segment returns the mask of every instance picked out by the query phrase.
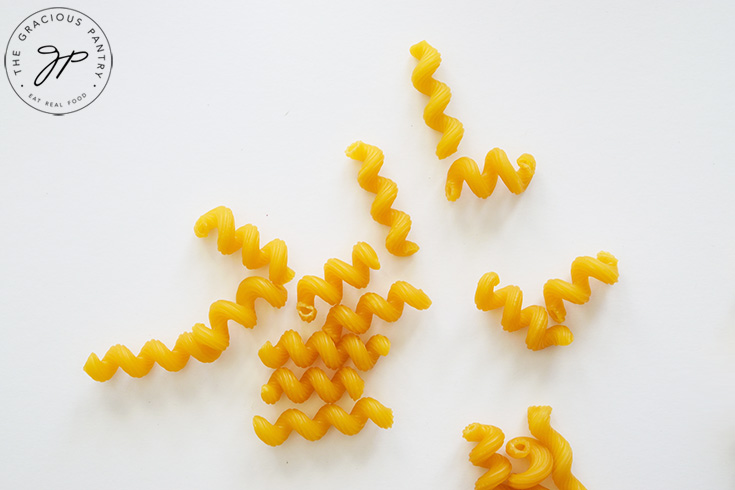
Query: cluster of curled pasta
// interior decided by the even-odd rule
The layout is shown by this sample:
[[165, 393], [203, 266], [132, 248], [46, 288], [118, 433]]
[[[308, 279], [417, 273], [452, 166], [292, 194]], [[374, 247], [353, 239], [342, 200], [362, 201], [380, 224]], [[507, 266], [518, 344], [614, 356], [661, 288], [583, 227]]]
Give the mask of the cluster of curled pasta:
[[574, 339], [570, 329], [564, 325], [556, 325], [549, 327], [549, 316], [553, 321], [560, 322], [565, 321], [566, 313], [563, 300], [578, 304], [585, 304], [591, 296], [590, 277], [609, 285], [616, 283], [619, 275], [616, 258], [608, 252], [599, 252], [596, 258], [587, 256], [575, 258], [571, 267], [572, 283], [559, 279], [551, 279], [544, 284], [543, 293], [546, 307], [535, 305], [522, 308], [523, 293], [519, 287], [511, 285], [495, 290], [500, 282], [499, 276], [493, 272], [485, 273], [479, 280], [475, 296], [475, 303], [478, 309], [485, 311], [503, 309], [501, 323], [504, 330], [512, 332], [528, 327], [526, 338], [526, 346], [532, 350], [540, 350], [553, 345], [570, 345]]
[[269, 278], [254, 276], [245, 278], [238, 287], [234, 301], [222, 300], [215, 301], [210, 307], [209, 314], [210, 328], [200, 323], [194, 325], [192, 331], [180, 334], [171, 350], [160, 340], [148, 340], [137, 355], [124, 345], [116, 345], [110, 348], [101, 359], [92, 352], [83, 368], [90, 377], [98, 381], [108, 381], [119, 368], [132, 377], [142, 377], [149, 373], [155, 363], [169, 371], [180, 371], [191, 357], [204, 363], [214, 362], [229, 345], [228, 321], [232, 320], [246, 328], [253, 328], [257, 322], [255, 307], [256, 300], [262, 299], [275, 308], [280, 308], [286, 304], [287, 292], [283, 285], [294, 277], [294, 272], [287, 266], [288, 256], [286, 245], [282, 240], [275, 239], [261, 247], [259, 233], [255, 226], [249, 224], [235, 230], [233, 213], [227, 207], [218, 207], [200, 217], [195, 226], [196, 236], [204, 237], [214, 229], [218, 229], [218, 250], [224, 254], [231, 254], [241, 249], [243, 263], [249, 270], [269, 266]]
[[[526, 190], [535, 172], [535, 159], [529, 154], [522, 154], [517, 161], [519, 169], [515, 169], [504, 151], [494, 147], [486, 156], [482, 172], [473, 158], [461, 157], [452, 163], [447, 174], [445, 193], [448, 200], [455, 201], [460, 197], [465, 181], [474, 194], [483, 199], [489, 197], [494, 190], [499, 177], [513, 194], [519, 194]], [[418, 60], [411, 77], [414, 88], [430, 98], [422, 114], [426, 125], [436, 131], [442, 133], [436, 152], [438, 158], [443, 159], [455, 153], [464, 135], [464, 129], [462, 123], [454, 117], [448, 116], [444, 112], [451, 98], [451, 91], [446, 84], [435, 79], [433, 75], [441, 63], [441, 57], [438, 51], [424, 40], [410, 47], [410, 54]]]
[[[428, 308], [432, 302], [424, 292], [404, 281], [394, 282], [385, 298], [371, 292], [362, 295], [353, 309], [341, 303], [343, 282], [358, 288], [367, 287], [371, 271], [380, 267], [377, 255], [367, 243], [358, 243], [353, 249], [352, 266], [338, 259], [329, 259], [324, 267], [324, 279], [305, 275], [298, 283], [298, 312], [305, 321], [313, 321], [316, 315], [314, 300], [317, 296], [332, 304], [321, 329], [315, 332], [305, 341], [299, 333], [293, 330], [285, 331], [275, 345], [267, 341], [258, 352], [261, 362], [275, 370], [266, 384], [261, 387], [261, 397], [268, 404], [276, 403], [284, 395], [294, 403], [303, 403], [314, 393], [326, 403], [312, 419], [298, 409], [286, 409], [273, 424], [258, 415], [253, 420], [255, 432], [262, 441], [273, 446], [282, 444], [294, 430], [308, 440], [321, 439], [332, 425], [340, 432], [350, 435], [358, 433], [369, 419], [383, 429], [392, 425], [392, 411], [372, 398], [362, 398], [365, 384], [358, 372], [372, 369], [380, 358], [390, 352], [390, 341], [383, 335], [373, 335], [365, 342], [360, 336], [368, 331], [375, 316], [387, 322], [395, 322], [401, 317], [405, 304], [420, 310]], [[333, 404], [346, 394], [356, 402], [350, 413]], [[308, 368], [300, 377], [285, 365], [290, 361], [300, 368]], [[331, 377], [320, 367], [312, 365], [320, 360], [327, 369], [336, 371]], [[355, 368], [345, 365], [349, 360]]]
[[463, 436], [467, 441], [478, 443], [470, 452], [469, 458], [472, 464], [486, 469], [485, 473], [476, 480], [475, 490], [501, 490], [516, 489], [549, 490], [540, 484], [550, 475], [559, 490], [584, 490], [585, 488], [571, 472], [572, 452], [569, 444], [550, 424], [551, 406], [533, 406], [528, 408], [528, 419], [529, 429], [533, 437], [518, 437], [508, 441], [505, 447], [508, 456], [515, 459], [526, 459], [528, 463], [527, 471], [514, 474], [510, 460], [498, 452], [503, 445], [505, 436], [501, 430], [494, 426], [475, 423], [468, 425], [463, 432]]
[[[354, 307], [342, 304], [345, 284], [357, 289], [367, 288], [372, 272], [381, 268], [377, 252], [368, 243], [358, 242], [352, 249], [351, 263], [333, 257], [325, 262], [322, 276], [304, 275], [296, 285], [296, 310], [302, 321], [313, 322], [317, 316], [317, 297], [329, 306], [322, 326], [305, 339], [295, 330], [286, 330], [275, 344], [267, 341], [257, 352], [264, 365], [274, 370], [261, 389], [262, 401], [273, 405], [285, 398], [300, 405], [316, 394], [324, 403], [312, 417], [295, 408], [285, 409], [273, 423], [258, 415], [253, 418], [254, 433], [271, 447], [283, 444], [294, 431], [309, 441], [322, 439], [331, 427], [348, 436], [360, 432], [369, 420], [382, 429], [393, 424], [393, 411], [371, 397], [364, 397], [365, 383], [359, 372], [369, 371], [390, 352], [391, 342], [381, 333], [364, 338], [376, 318], [388, 323], [399, 321], [406, 305], [421, 311], [430, 307], [431, 299], [421, 290], [402, 280], [392, 284], [384, 297], [371, 291], [361, 295]], [[222, 205], [199, 217], [194, 228], [196, 236], [205, 237], [217, 229], [217, 249], [226, 256], [241, 251], [243, 265], [250, 270], [268, 267], [267, 277], [249, 276], [237, 288], [234, 301], [221, 299], [210, 305], [208, 327], [200, 323], [178, 337], [172, 349], [157, 339], [146, 342], [137, 355], [123, 345], [112, 346], [101, 359], [92, 353], [83, 368], [95, 381], [108, 381], [119, 368], [134, 378], [147, 375], [156, 363], [168, 371], [180, 371], [192, 357], [201, 362], [214, 362], [229, 345], [229, 320], [251, 329], [257, 324], [256, 300], [261, 299], [277, 309], [286, 305], [288, 295], [284, 286], [296, 276], [288, 266], [287, 244], [276, 238], [261, 247], [258, 229], [250, 223], [237, 229], [232, 211]], [[477, 443], [470, 453], [470, 462], [487, 470], [476, 482], [477, 490], [514, 489], [547, 490], [540, 484], [550, 475], [560, 490], [584, 490], [584, 486], [571, 474], [572, 452], [568, 442], [550, 426], [550, 406], [534, 406], [528, 408], [528, 423], [532, 437], [516, 437], [505, 444], [506, 456], [499, 453], [506, 437], [498, 427], [474, 423], [464, 428], [464, 439]], [[501, 278], [494, 272], [485, 273], [478, 282], [474, 302], [481, 311], [502, 309], [501, 328], [511, 332], [527, 328], [526, 346], [533, 351], [572, 344], [573, 332], [562, 323], [566, 317], [565, 302], [581, 305], [589, 301], [591, 293], [590, 278], [609, 285], [618, 281], [617, 259], [611, 253], [601, 252], [595, 257], [577, 257], [571, 265], [571, 282], [551, 278], [543, 287], [544, 305], [523, 306], [523, 293], [518, 286], [510, 285], [499, 288]], [[347, 157], [361, 163], [357, 178], [360, 187], [375, 195], [370, 212], [374, 221], [389, 228], [384, 244], [390, 253], [402, 257], [414, 255], [420, 247], [407, 239], [413, 222], [408, 214], [393, 207], [398, 191], [397, 183], [380, 174], [384, 163], [383, 150], [358, 140], [345, 150]], [[534, 176], [536, 163], [532, 155], [522, 154], [515, 167], [504, 151], [496, 147], [487, 153], [482, 171], [473, 159], [461, 156], [449, 166], [445, 188], [446, 199], [454, 201], [460, 198], [465, 182], [475, 195], [484, 199], [493, 194], [499, 178], [514, 195], [524, 192]], [[449, 86], [433, 77], [441, 62], [440, 53], [424, 40], [409, 49], [418, 62], [412, 74], [412, 85], [429, 99], [422, 114], [427, 126], [441, 134], [435, 153], [440, 160], [455, 154], [464, 135], [463, 123], [445, 112], [452, 96]], [[509, 458], [528, 460], [528, 470], [514, 472]], [[349, 412], [336, 404], [347, 394], [355, 402]], [[289, 362], [304, 371], [294, 371]]]

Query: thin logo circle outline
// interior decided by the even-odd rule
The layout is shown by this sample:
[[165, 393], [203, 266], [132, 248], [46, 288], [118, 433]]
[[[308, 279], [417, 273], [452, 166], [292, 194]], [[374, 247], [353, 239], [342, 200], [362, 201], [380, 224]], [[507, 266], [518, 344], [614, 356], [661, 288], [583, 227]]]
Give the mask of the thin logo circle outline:
[[[105, 89], [110, 79], [114, 63], [114, 58], [109, 40], [106, 34], [95, 20], [88, 15], [78, 10], [66, 7], [48, 7], [39, 10], [29, 15], [20, 22], [12, 32], [6, 46], [3, 62], [6, 73], [6, 77], [13, 91], [20, 100], [28, 106], [40, 112], [56, 116], [61, 116], [74, 113], [86, 108], [96, 101]], [[104, 84], [97, 95], [87, 104], [71, 111], [60, 113], [50, 112], [34, 106], [26, 102], [25, 98], [20, 95], [11, 81], [8, 69], [8, 54], [11, 43], [17, 30], [27, 21], [39, 13], [46, 11], [54, 10], [55, 9], [70, 11], [85, 17], [95, 24], [100, 30], [104, 36], [110, 56], [109, 65], [109, 72]]]

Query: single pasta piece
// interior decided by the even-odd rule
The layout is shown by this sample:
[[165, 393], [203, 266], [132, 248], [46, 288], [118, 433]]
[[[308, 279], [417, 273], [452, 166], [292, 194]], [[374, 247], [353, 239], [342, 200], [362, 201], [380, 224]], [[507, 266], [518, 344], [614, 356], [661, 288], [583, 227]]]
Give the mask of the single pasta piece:
[[576, 304], [584, 304], [589, 300], [591, 293], [589, 278], [594, 278], [610, 286], [618, 281], [619, 274], [617, 265], [618, 261], [612, 254], [603, 251], [598, 253], [596, 258], [585, 256], [576, 258], [573, 262], [571, 268], [572, 283], [567, 282], [560, 279], [552, 279], [546, 282], [543, 291], [546, 307], [552, 319], [558, 322], [565, 321], [566, 311], [563, 300]]
[[524, 154], [517, 159], [520, 170], [516, 171], [504, 151], [496, 148], [487, 153], [482, 173], [475, 161], [467, 157], [462, 157], [458, 159], [451, 165], [447, 175], [445, 193], [448, 200], [455, 201], [460, 197], [464, 182], [467, 182], [470, 189], [476, 196], [485, 199], [493, 193], [499, 176], [511, 192], [515, 194], [519, 194], [526, 190], [535, 172], [536, 161], [530, 154]]
[[378, 427], [386, 429], [391, 427], [393, 422], [392, 410], [386, 407], [373, 398], [366, 397], [357, 401], [349, 414], [337, 405], [329, 404], [322, 406], [312, 420], [298, 409], [289, 409], [282, 413], [273, 425], [261, 416], [254, 416], [253, 424], [256, 435], [265, 443], [272, 446], [278, 446], [287, 440], [291, 432], [295, 431], [307, 440], [314, 441], [322, 438], [332, 425], [345, 435], [354, 435], [362, 430], [368, 419], [373, 421]]
[[411, 217], [404, 212], [392, 208], [398, 192], [397, 185], [392, 180], [378, 175], [384, 161], [383, 151], [376, 147], [359, 141], [349, 146], [346, 151], [346, 155], [350, 158], [362, 162], [361, 168], [358, 174], [358, 182], [361, 187], [369, 192], [377, 194], [371, 206], [371, 216], [377, 222], [390, 228], [386, 240], [386, 247], [391, 254], [398, 256], [409, 256], [420, 250], [418, 245], [406, 239], [411, 227]]
[[258, 230], [256, 226], [249, 224], [236, 229], [233, 213], [228, 207], [219, 206], [201, 216], [193, 227], [197, 237], [205, 237], [214, 229], [218, 229], [217, 245], [218, 249], [222, 254], [229, 255], [241, 250], [243, 265], [249, 269], [256, 269], [269, 265], [269, 277], [272, 282], [281, 285], [290, 281], [294, 276], [294, 271], [287, 266], [288, 254], [285, 242], [279, 239], [274, 239], [260, 248], [260, 239]]
[[548, 406], [533, 406], [528, 408], [528, 421], [531, 434], [541, 442], [550, 451], [553, 458], [552, 477], [554, 483], [558, 486], [559, 490], [586, 490], [586, 487], [575, 478], [571, 472], [572, 460], [572, 451], [568, 442], [555, 430], [550, 426], [550, 417], [552, 408]]
[[385, 336], [377, 335], [371, 337], [366, 344], [355, 334], [347, 334], [335, 341], [325, 331], [317, 331], [304, 343], [299, 333], [293, 330], [287, 330], [281, 337], [275, 346], [269, 341], [262, 346], [258, 353], [263, 364], [274, 369], [283, 366], [290, 358], [298, 367], [309, 367], [320, 357], [328, 369], [339, 369], [349, 358], [358, 370], [365, 371], [373, 368], [379, 358], [388, 354], [390, 350], [390, 342]]
[[[548, 488], [541, 485], [535, 485], [531, 487], [530, 486], [528, 490], [549, 490]], [[501, 484], [496, 487], [496, 490], [510, 490], [513, 488], [505, 484]]]
[[332, 305], [338, 304], [342, 300], [344, 282], [358, 289], [366, 287], [369, 282], [371, 269], [378, 270], [380, 266], [378, 256], [372, 247], [364, 242], [359, 242], [353, 247], [352, 256], [352, 265], [335, 258], [329, 259], [324, 266], [324, 278], [308, 275], [301, 278], [297, 285], [297, 311], [302, 320], [309, 322], [314, 320], [317, 312], [314, 305], [315, 295]]
[[506, 451], [509, 456], [513, 458], [520, 459], [527, 458], [529, 462], [529, 467], [525, 472], [519, 473], [511, 473], [506, 482], [509, 487], [522, 490], [534, 488], [551, 474], [553, 462], [551, 452], [538, 441], [532, 438], [524, 437], [518, 437], [509, 441], [506, 446]]
[[492, 271], [483, 275], [478, 283], [474, 302], [479, 310], [486, 311], [503, 308], [501, 323], [504, 330], [513, 332], [529, 326], [526, 338], [526, 346], [532, 350], [540, 350], [553, 345], [570, 345], [573, 340], [573, 335], [569, 328], [563, 325], [555, 325], [548, 328], [548, 314], [542, 306], [529, 306], [522, 309], [523, 294], [519, 286], [507, 286], [496, 291], [494, 289], [500, 282], [499, 276]]
[[414, 86], [421, 93], [430, 98], [423, 112], [424, 121], [428, 127], [443, 134], [437, 146], [436, 153], [439, 159], [445, 158], [456, 152], [464, 134], [464, 129], [462, 124], [458, 119], [448, 116], [444, 112], [451, 98], [451, 91], [446, 84], [437, 80], [433, 76], [441, 62], [441, 57], [438, 51], [425, 41], [421, 41], [410, 48], [410, 54], [419, 61], [413, 71], [411, 79]]
[[242, 281], [238, 288], [235, 302], [219, 300], [212, 304], [209, 313], [211, 329], [202, 324], [196, 324], [191, 332], [185, 332], [178, 337], [173, 349], [168, 349], [160, 340], [151, 340], [145, 343], [137, 356], [123, 345], [116, 345], [110, 348], [101, 360], [92, 352], [84, 366], [84, 371], [96, 381], [108, 381], [119, 368], [132, 377], [143, 377], [150, 371], [156, 362], [167, 371], [179, 371], [186, 365], [190, 357], [206, 363], [215, 361], [229, 345], [228, 321], [233, 320], [247, 328], [252, 328], [256, 325], [255, 300], [261, 297], [274, 307], [279, 308], [285, 305], [287, 294], [285, 288], [261, 277], [253, 276]]
[[337, 370], [331, 380], [321, 368], [311, 367], [305, 371], [300, 380], [289, 368], [278, 368], [271, 376], [268, 383], [262, 386], [261, 397], [265, 403], [272, 404], [277, 402], [284, 393], [292, 401], [296, 403], [303, 403], [315, 392], [324, 401], [328, 403], [334, 403], [340, 399], [346, 391], [353, 400], [359, 399], [362, 395], [364, 388], [364, 381], [355, 370], [349, 367], [342, 367]]
[[343, 327], [356, 334], [363, 334], [370, 328], [374, 314], [386, 322], [395, 322], [401, 317], [405, 304], [422, 311], [429, 308], [432, 303], [429, 297], [421, 290], [404, 281], [397, 281], [390, 288], [386, 299], [375, 293], [367, 293], [361, 296], [354, 310], [344, 305], [336, 305], [330, 309], [322, 329], [334, 339], [341, 337]]
[[509, 477], [512, 470], [511, 462], [505, 457], [496, 452], [502, 447], [504, 440], [503, 431], [494, 426], [474, 423], [467, 426], [463, 432], [463, 437], [469, 442], [478, 442], [468, 456], [472, 464], [488, 470], [476, 481], [475, 490], [491, 490], [496, 488]]

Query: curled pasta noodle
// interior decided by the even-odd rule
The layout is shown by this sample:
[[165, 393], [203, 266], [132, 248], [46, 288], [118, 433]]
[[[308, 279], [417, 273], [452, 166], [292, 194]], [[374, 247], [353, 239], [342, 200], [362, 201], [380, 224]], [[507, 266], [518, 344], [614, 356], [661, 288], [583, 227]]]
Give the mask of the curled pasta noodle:
[[572, 459], [572, 451], [568, 442], [555, 430], [551, 427], [550, 418], [552, 408], [548, 406], [533, 406], [528, 408], [528, 423], [531, 434], [549, 449], [553, 458], [552, 477], [554, 483], [558, 486], [559, 490], [586, 490], [586, 487], [571, 473]]
[[526, 437], [518, 437], [509, 441], [506, 446], [506, 452], [511, 458], [522, 459], [527, 458], [529, 462], [529, 467], [525, 472], [519, 473], [511, 473], [506, 482], [509, 487], [524, 490], [533, 488], [545, 479], [551, 474], [553, 462], [550, 450], [534, 439]]
[[296, 432], [307, 440], [314, 441], [322, 438], [332, 426], [345, 435], [354, 435], [361, 431], [369, 419], [379, 427], [384, 429], [391, 428], [393, 421], [392, 411], [373, 398], [366, 397], [357, 401], [350, 413], [334, 404], [327, 404], [320, 408], [312, 420], [301, 411], [296, 409], [289, 409], [283, 412], [273, 425], [264, 417], [254, 416], [253, 424], [256, 435], [265, 443], [272, 446], [278, 446], [287, 440], [292, 431]]
[[437, 146], [436, 155], [440, 160], [456, 152], [464, 134], [463, 124], [456, 118], [446, 115], [444, 112], [451, 98], [451, 91], [446, 84], [437, 80], [433, 76], [441, 62], [441, 57], [438, 51], [424, 40], [410, 47], [410, 54], [419, 61], [413, 71], [411, 79], [415, 89], [430, 98], [423, 112], [424, 120], [427, 126], [434, 130], [443, 133]]
[[219, 300], [210, 305], [209, 317], [211, 329], [202, 324], [196, 324], [190, 332], [181, 333], [173, 348], [169, 349], [159, 340], [151, 340], [145, 343], [137, 356], [123, 345], [116, 345], [110, 348], [101, 360], [95, 353], [90, 354], [84, 366], [85, 372], [96, 381], [108, 381], [119, 368], [132, 377], [142, 377], [149, 373], [156, 362], [167, 371], [179, 371], [186, 365], [190, 357], [194, 357], [198, 361], [207, 363], [215, 361], [229, 345], [228, 321], [233, 320], [247, 328], [253, 328], [256, 324], [255, 301], [259, 298], [264, 299], [274, 307], [279, 308], [286, 304], [287, 294], [285, 288], [261, 277], [255, 276], [244, 279], [238, 288], [235, 302]]
[[401, 317], [405, 304], [420, 310], [428, 309], [431, 304], [430, 298], [421, 290], [404, 281], [397, 281], [390, 288], [386, 299], [375, 293], [367, 293], [361, 296], [354, 310], [344, 305], [338, 305], [331, 308], [328, 314], [322, 329], [333, 338], [339, 338], [343, 326], [354, 333], [359, 334], [365, 333], [370, 327], [374, 315], [387, 322], [395, 322]]
[[528, 186], [534, 175], [536, 163], [534, 157], [529, 154], [523, 154], [518, 159], [519, 170], [516, 171], [504, 151], [499, 148], [495, 148], [486, 154], [484, 167], [481, 173], [476, 162], [470, 158], [466, 157], [459, 158], [451, 165], [447, 175], [445, 193], [448, 200], [455, 201], [460, 197], [464, 181], [468, 184], [471, 191], [477, 196], [484, 199], [490, 196], [494, 190], [499, 176], [511, 192], [515, 194], [521, 194]]
[[390, 350], [390, 342], [385, 336], [377, 335], [371, 337], [366, 344], [356, 335], [352, 334], [344, 335], [336, 341], [324, 331], [317, 331], [304, 343], [299, 333], [293, 330], [288, 330], [281, 337], [275, 346], [268, 341], [262, 346], [258, 353], [261, 360], [266, 366], [273, 368], [282, 367], [290, 358], [298, 367], [308, 367], [320, 358], [329, 369], [339, 369], [349, 358], [358, 370], [365, 371], [373, 368], [379, 358], [388, 354]]
[[573, 340], [573, 335], [569, 328], [563, 325], [555, 325], [548, 328], [548, 314], [542, 306], [530, 306], [522, 308], [523, 293], [518, 286], [507, 286], [498, 290], [493, 289], [500, 283], [499, 277], [494, 271], [483, 275], [478, 283], [475, 298], [475, 302], [478, 309], [486, 311], [503, 308], [501, 323], [504, 330], [512, 332], [528, 327], [526, 342], [527, 347], [532, 350], [540, 350], [553, 345], [570, 345]]
[[332, 305], [338, 304], [342, 300], [344, 282], [358, 289], [366, 287], [369, 282], [371, 269], [378, 270], [380, 266], [378, 256], [372, 247], [364, 242], [359, 242], [353, 247], [352, 256], [352, 265], [335, 258], [329, 259], [324, 266], [324, 278], [308, 275], [301, 278], [297, 285], [297, 311], [302, 320], [309, 322], [314, 320], [317, 312], [314, 303], [316, 295]]
[[371, 216], [376, 222], [390, 227], [385, 244], [389, 252], [397, 256], [409, 256], [420, 250], [418, 245], [406, 239], [411, 227], [411, 217], [404, 212], [392, 208], [398, 192], [397, 185], [390, 179], [380, 176], [379, 173], [384, 161], [383, 151], [376, 147], [359, 141], [349, 146], [345, 152], [348, 157], [363, 163], [358, 174], [358, 182], [361, 187], [369, 192], [377, 194], [371, 207]]
[[[548, 488], [543, 486], [539, 484], [538, 484], [528, 488], [530, 489], [527, 490], [549, 490]], [[496, 490], [510, 490], [513, 488], [504, 484], [501, 484], [496, 487]]]
[[468, 456], [473, 465], [488, 469], [476, 482], [475, 486], [476, 490], [491, 490], [496, 488], [507, 479], [512, 470], [511, 462], [505, 457], [496, 452], [503, 446], [504, 436], [503, 431], [494, 426], [474, 423], [467, 426], [463, 432], [463, 437], [469, 442], [478, 442]]
[[294, 276], [294, 271], [287, 266], [288, 255], [285, 241], [278, 239], [274, 239], [260, 248], [260, 236], [256, 226], [248, 224], [236, 229], [233, 213], [228, 207], [220, 206], [202, 215], [197, 221], [194, 227], [195, 234], [199, 237], [206, 237], [214, 229], [218, 229], [217, 245], [218, 249], [222, 254], [229, 255], [241, 250], [243, 265], [249, 269], [256, 269], [269, 265], [269, 279], [279, 285], [289, 282]]
[[268, 404], [275, 404], [284, 393], [292, 402], [303, 403], [315, 392], [324, 401], [328, 403], [334, 403], [340, 399], [346, 391], [353, 400], [359, 399], [362, 395], [364, 388], [364, 382], [357, 372], [349, 367], [342, 367], [337, 370], [331, 380], [321, 368], [311, 367], [305, 371], [300, 380], [289, 368], [278, 368], [271, 376], [268, 383], [261, 388], [261, 398]]
[[612, 254], [603, 251], [598, 253], [596, 258], [585, 256], [576, 258], [573, 262], [571, 268], [572, 283], [557, 279], [552, 279], [546, 282], [543, 292], [547, 310], [552, 318], [559, 323], [565, 320], [566, 312], [563, 300], [576, 304], [584, 304], [589, 300], [591, 293], [589, 279], [591, 277], [609, 285], [616, 283], [619, 276], [617, 260]]

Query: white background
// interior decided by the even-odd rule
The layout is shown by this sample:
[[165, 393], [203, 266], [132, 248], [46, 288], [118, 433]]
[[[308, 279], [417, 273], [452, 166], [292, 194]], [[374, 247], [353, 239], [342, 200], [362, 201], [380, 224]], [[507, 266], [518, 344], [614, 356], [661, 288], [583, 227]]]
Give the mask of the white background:
[[[508, 438], [528, 434], [525, 416], [529, 404], [551, 404], [553, 424], [573, 445], [575, 473], [588, 488], [735, 488], [735, 404], [734, 261], [733, 59], [735, 8], [727, 2], [624, 1], [605, 8], [585, 2], [309, 2], [118, 2], [114, 5], [80, 0], [65, 5], [85, 12], [106, 31], [115, 59], [109, 84], [96, 103], [77, 113], [58, 118], [32, 110], [18, 99], [7, 82], [0, 83], [1, 212], [0, 257], [0, 488], [299, 488], [304, 489], [471, 488], [482, 471], [469, 464], [462, 428], [473, 421], [500, 426]], [[205, 320], [211, 301], [231, 298], [246, 272], [237, 257], [218, 254], [214, 238], [196, 239], [191, 228], [198, 216], [221, 203], [233, 209], [238, 225], [254, 223], [264, 239], [284, 238], [296, 275], [319, 274], [326, 258], [348, 258], [355, 241], [373, 243], [383, 263], [367, 289], [383, 294], [400, 278], [426, 290], [435, 304], [425, 313], [407, 309], [398, 324], [375, 322], [373, 332], [390, 336], [392, 353], [365, 375], [366, 392], [394, 410], [395, 426], [386, 432], [371, 424], [351, 439], [332, 430], [319, 442], [309, 443], [295, 434], [282, 447], [267, 447], [253, 434], [252, 416], [274, 418], [293, 403], [263, 404], [258, 393], [271, 372], [257, 358], [258, 347], [292, 327], [308, 335], [320, 325], [299, 322], [295, 309], [296, 280], [288, 284], [289, 302], [281, 311], [258, 305], [259, 324], [252, 332], [233, 324], [231, 347], [212, 365], [193, 361], [180, 373], [168, 373], [157, 367], [145, 378], [135, 380], [120, 372], [108, 383], [93, 382], [81, 369], [88, 355], [120, 342], [136, 351], [151, 337], [172, 345], [178, 334]], [[444, 61], [437, 74], [454, 92], [447, 112], [463, 121], [466, 131], [459, 153], [480, 160], [496, 145], [514, 158], [527, 151], [537, 159], [537, 173], [526, 193], [513, 197], [502, 184], [484, 201], [466, 190], [456, 204], [443, 198], [447, 162], [433, 156], [438, 136], [420, 118], [427, 99], [412, 88], [410, 46], [424, 38], [440, 50]], [[566, 323], [576, 335], [572, 346], [526, 351], [523, 332], [502, 332], [499, 313], [478, 312], [472, 301], [478, 277], [491, 270], [524, 290], [526, 304], [540, 304], [543, 283], [550, 278], [568, 279], [573, 258], [607, 249], [620, 259], [620, 282], [613, 286], [594, 284], [590, 303], [570, 306]], [[344, 157], [344, 149], [358, 138], [383, 148], [387, 160], [381, 173], [399, 183], [396, 207], [410, 213], [419, 253], [409, 259], [390, 256], [382, 245], [387, 230], [369, 218], [372, 196], [356, 185], [359, 164]], [[22, 19], [49, 3], [3, 1], [0, 34], [7, 37]], [[345, 302], [354, 304], [360, 292], [346, 288]], [[320, 403], [313, 399], [301, 408], [313, 415]]]

